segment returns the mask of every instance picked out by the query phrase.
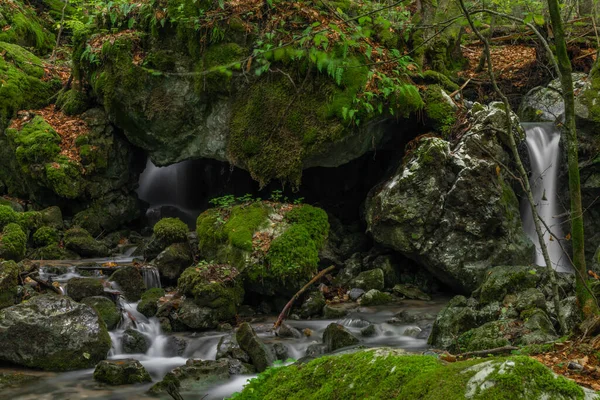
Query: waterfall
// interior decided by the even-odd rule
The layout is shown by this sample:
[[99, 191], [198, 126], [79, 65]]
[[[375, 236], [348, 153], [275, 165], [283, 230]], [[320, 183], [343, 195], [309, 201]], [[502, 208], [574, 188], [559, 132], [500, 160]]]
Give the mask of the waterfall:
[[[564, 238], [560, 220], [555, 217], [564, 212], [559, 208], [558, 189], [558, 175], [560, 163], [560, 133], [553, 123], [523, 123], [526, 133], [526, 138], [531, 168], [530, 184], [537, 212], [558, 238], [553, 237], [542, 225], [545, 241], [551, 261], [555, 270], [565, 272], [571, 270], [568, 258], [564, 255], [558, 240]], [[535, 227], [532, 214], [527, 199], [523, 199], [522, 206], [523, 226], [526, 233], [535, 245], [536, 249], [535, 264], [543, 266], [545, 264]]]
[[152, 266], [145, 266], [141, 268], [141, 272], [145, 285], [147, 289], [156, 288], [161, 288], [160, 276], [157, 268]]

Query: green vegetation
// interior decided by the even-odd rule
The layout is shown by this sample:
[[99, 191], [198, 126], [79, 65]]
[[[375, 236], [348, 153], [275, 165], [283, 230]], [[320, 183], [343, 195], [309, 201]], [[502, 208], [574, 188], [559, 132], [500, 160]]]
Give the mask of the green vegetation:
[[25, 255], [27, 240], [27, 236], [19, 225], [15, 223], [10, 223], [4, 227], [0, 236], [0, 259], [20, 261]]
[[19, 0], [13, 0], [0, 2], [0, 24], [3, 28], [0, 32], [0, 42], [6, 42], [15, 44], [21, 46], [31, 48], [38, 53], [44, 53], [49, 51], [55, 43], [55, 36], [44, 26], [44, 21], [37, 16], [34, 8], [26, 5]]
[[33, 241], [36, 246], [40, 247], [49, 246], [47, 245], [57, 244], [59, 241], [59, 236], [58, 231], [54, 228], [44, 226], [35, 231], [33, 235]]
[[184, 222], [177, 218], [164, 218], [155, 224], [153, 231], [156, 238], [164, 244], [167, 245], [175, 243], [184, 242], [187, 240], [187, 235], [189, 230], [187, 225]]
[[0, 309], [2, 309], [14, 305], [17, 295], [17, 286], [19, 283], [19, 266], [13, 261], [0, 262]]
[[[484, 360], [477, 360], [445, 364], [433, 357], [427, 356], [403, 355], [383, 349], [366, 351], [343, 355], [322, 357], [305, 364], [269, 369], [250, 382], [240, 394], [234, 395], [235, 399], [325, 399], [360, 398], [444, 400], [454, 399], [463, 400], [468, 390], [471, 399], [513, 399], [517, 398], [584, 399], [582, 388], [563, 377], [555, 377], [551, 371], [535, 360], [522, 356]], [[485, 366], [489, 366], [490, 370], [479, 383], [469, 383], [470, 379]]]

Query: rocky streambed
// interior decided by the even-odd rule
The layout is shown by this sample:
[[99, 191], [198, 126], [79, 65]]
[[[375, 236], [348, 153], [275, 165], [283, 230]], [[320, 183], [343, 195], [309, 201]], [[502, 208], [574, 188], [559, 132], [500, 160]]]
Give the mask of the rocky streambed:
[[[217, 329], [200, 332], [167, 332], [158, 317], [146, 317], [140, 311], [140, 301], [127, 301], [127, 292], [109, 278], [111, 270], [131, 268], [132, 258], [124, 256], [116, 258], [41, 264], [39, 276], [71, 297], [59, 297], [53, 294], [39, 295], [24, 304], [46, 307], [65, 301], [87, 308], [82, 304], [88, 304], [95, 308], [109, 327], [110, 344], [92, 343], [82, 356], [82, 367], [74, 371], [58, 373], [3, 366], [0, 376], [7, 380], [2, 393], [7, 398], [30, 399], [69, 399], [73, 398], [118, 399], [170, 398], [168, 384], [174, 375], [180, 381], [178, 390], [184, 398], [196, 398], [201, 394], [206, 399], [221, 399], [241, 390], [246, 383], [269, 364], [282, 365], [297, 360], [307, 361], [325, 353], [337, 352], [341, 347], [389, 347], [419, 352], [428, 350], [427, 340], [436, 315], [450, 299], [440, 295], [430, 300], [403, 300], [377, 306], [360, 306], [351, 299], [328, 307], [327, 316], [322, 319], [301, 319], [295, 314], [275, 333], [272, 329], [276, 314], [241, 313], [241, 320], [246, 321], [236, 332], [229, 324], [223, 324]], [[38, 340], [23, 340], [24, 352], [40, 358], [54, 346], [57, 351], [66, 351], [59, 337], [45, 331], [45, 337]], [[73, 340], [81, 336], [72, 333], [69, 323], [80, 321], [62, 313], [51, 328]], [[142, 267], [140, 271], [148, 289], [161, 287], [154, 268]], [[94, 371], [95, 350], [102, 352], [108, 350], [108, 361], [101, 361]], [[116, 315], [109, 318], [105, 300], [115, 305]], [[166, 294], [162, 301], [169, 301], [172, 295]], [[30, 363], [37, 366], [39, 359]], [[108, 383], [122, 383], [114, 386]]]

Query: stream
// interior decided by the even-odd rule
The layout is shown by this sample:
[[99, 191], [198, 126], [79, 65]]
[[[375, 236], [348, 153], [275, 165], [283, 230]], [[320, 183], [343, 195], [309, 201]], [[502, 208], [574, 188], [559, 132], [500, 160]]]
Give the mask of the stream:
[[[146, 391], [172, 369], [182, 365], [190, 358], [212, 360], [216, 358], [218, 342], [221, 338], [232, 333], [219, 331], [163, 333], [157, 318], [147, 318], [136, 310], [137, 302], [126, 302], [121, 296], [117, 298], [123, 317], [118, 327], [110, 333], [112, 344], [108, 359], [133, 358], [139, 360], [151, 375], [154, 383], [113, 387], [100, 384], [93, 379], [93, 369], [58, 373], [34, 372], [42, 378], [18, 389], [6, 389], [2, 391], [3, 398], [18, 399], [46, 399], [50, 400], [91, 399], [123, 400], [128, 399], [156, 399], [156, 396], [147, 395]], [[267, 343], [279, 342], [287, 346], [290, 359], [300, 359], [305, 356], [308, 345], [322, 341], [322, 333], [331, 322], [339, 322], [361, 339], [361, 345], [372, 347], [386, 346], [420, 352], [428, 349], [425, 331], [420, 339], [404, 335], [405, 329], [417, 326], [389, 321], [399, 312], [404, 311], [437, 314], [449, 300], [445, 297], [437, 297], [430, 301], [406, 300], [398, 304], [374, 307], [359, 307], [341, 319], [286, 320], [288, 324], [302, 331], [309, 328], [311, 335], [298, 338], [280, 338], [270, 331], [276, 319], [276, 315], [258, 316], [251, 323], [258, 335]], [[108, 262], [114, 265], [131, 263], [133, 259], [129, 255], [116, 258], [53, 262], [39, 268], [42, 279], [58, 282], [63, 290], [66, 282], [71, 278], [83, 276], [94, 276], [104, 281], [105, 291], [108, 296], [118, 297], [118, 287], [106, 281], [107, 276], [100, 271], [91, 269], [94, 264], [100, 267]], [[180, 392], [185, 399], [199, 399], [210, 400], [227, 398], [233, 393], [241, 390], [246, 382], [256, 375], [238, 375], [210, 387], [203, 394]], [[126, 328], [135, 329], [148, 338], [150, 346], [146, 354], [124, 354], [120, 343]], [[148, 288], [160, 287], [157, 270], [152, 267], [142, 267], [142, 274]], [[172, 343], [175, 338], [186, 343], [182, 356], [173, 356]], [[376, 334], [370, 337], [361, 337], [360, 330], [370, 324], [376, 325]], [[0, 368], [0, 372], [15, 371], [15, 369]], [[20, 369], [28, 374], [33, 371]], [[159, 398], [171, 399], [168, 395]]]

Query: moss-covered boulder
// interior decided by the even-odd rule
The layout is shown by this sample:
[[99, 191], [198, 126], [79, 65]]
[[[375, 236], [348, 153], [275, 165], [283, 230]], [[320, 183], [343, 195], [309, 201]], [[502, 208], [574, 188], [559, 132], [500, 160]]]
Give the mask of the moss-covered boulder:
[[300, 317], [305, 319], [316, 316], [321, 316], [323, 308], [326, 304], [325, 298], [323, 294], [320, 290], [315, 290], [308, 293], [298, 311], [300, 315]]
[[15, 223], [10, 223], [4, 227], [0, 236], [0, 259], [19, 261], [25, 256], [27, 240], [27, 236], [19, 225]]
[[165, 377], [150, 388], [149, 393], [156, 395], [164, 394], [170, 392], [172, 387], [176, 388], [178, 392], [191, 395], [193, 397], [195, 393], [203, 392], [218, 383], [229, 379], [231, 366], [233, 360], [224, 359], [216, 360], [211, 360], [189, 359], [186, 364], [167, 373]]
[[151, 382], [152, 380], [150, 375], [139, 361], [134, 359], [121, 359], [119, 360], [104, 360], [96, 365], [93, 376], [96, 381], [110, 385], [116, 385], [133, 384]]
[[116, 283], [124, 296], [129, 301], [137, 301], [141, 299], [141, 296], [146, 290], [142, 275], [138, 269], [132, 266], [127, 266], [118, 269], [109, 277], [109, 281]]
[[333, 323], [328, 325], [323, 334], [323, 342], [325, 346], [327, 352], [332, 352], [336, 350], [341, 348], [358, 344], [359, 340], [350, 332], [343, 326], [337, 323]]
[[187, 268], [178, 280], [178, 288], [181, 293], [185, 294], [188, 299], [192, 299], [197, 306], [210, 309], [212, 318], [218, 321], [224, 321], [233, 319], [237, 312], [237, 308], [242, 302], [244, 295], [244, 291], [238, 271], [233, 267], [223, 264], [200, 264], [199, 266]]
[[[393, 177], [381, 183], [371, 190], [366, 202], [366, 217], [368, 228], [376, 241], [395, 250], [416, 261], [442, 282], [461, 293], [469, 294], [479, 286], [490, 268], [499, 265], [527, 265], [533, 260], [534, 246], [523, 231], [518, 200], [509, 183], [510, 175], [497, 163], [510, 164], [510, 158], [502, 145], [504, 136], [490, 133], [503, 130], [506, 114], [498, 103], [487, 106], [474, 107], [470, 114], [471, 130], [461, 138], [456, 151], [451, 151], [450, 143], [442, 139], [428, 136], [416, 140]], [[524, 137], [516, 123], [514, 135], [520, 140]]]
[[537, 361], [525, 356], [516, 356], [505, 358], [472, 360], [448, 364], [430, 356], [408, 355], [400, 350], [377, 348], [342, 355], [322, 357], [305, 364], [299, 364], [269, 370], [248, 384], [237, 398], [244, 399], [282, 399], [371, 398], [422, 399], [426, 400], [443, 399], [558, 399], [592, 399], [596, 396], [590, 391], [585, 391], [575, 383], [561, 376], [555, 376], [553, 372]]
[[189, 230], [186, 224], [178, 218], [163, 218], [154, 225], [153, 230], [154, 235], [158, 240], [167, 245], [175, 243], [187, 242], [187, 235]]
[[319, 253], [329, 232], [329, 225], [327, 215], [323, 210], [309, 205], [296, 206], [287, 204], [267, 202], [253, 202], [222, 208], [209, 209], [197, 218], [197, 231], [200, 255], [205, 259], [231, 265], [241, 272], [246, 290], [266, 295], [292, 295], [317, 272]]
[[424, 109], [428, 123], [433, 128], [438, 132], [440, 132], [444, 137], [448, 137], [455, 122], [458, 108], [450, 97], [441, 86], [437, 85], [428, 86], [424, 97], [425, 105]]
[[58, 231], [54, 228], [47, 226], [43, 226], [35, 231], [33, 235], [33, 240], [34, 244], [38, 247], [42, 247], [54, 244], [58, 244], [59, 240], [59, 235]]
[[388, 293], [380, 291], [376, 289], [372, 289], [363, 294], [358, 301], [362, 306], [374, 306], [386, 304], [391, 302], [394, 300], [393, 296]]
[[350, 281], [349, 286], [353, 288], [358, 288], [367, 291], [374, 289], [379, 290], [383, 290], [385, 285], [384, 280], [384, 274], [382, 269], [377, 268], [375, 269], [361, 272], [360, 274]]
[[164, 289], [158, 288], [153, 288], [148, 290], [142, 294], [141, 299], [137, 306], [137, 311], [141, 313], [145, 316], [149, 318], [155, 316], [158, 310], [158, 300], [165, 295]]
[[58, 244], [52, 244], [36, 249], [28, 256], [30, 259], [37, 260], [76, 260], [81, 258], [78, 254], [63, 247]]
[[242, 350], [248, 354], [252, 363], [258, 372], [261, 372], [268, 368], [275, 360], [275, 356], [271, 351], [259, 338], [252, 327], [248, 322], [241, 324], [236, 333], [236, 340]]
[[81, 302], [90, 306], [94, 309], [102, 320], [106, 325], [108, 330], [112, 330], [116, 328], [122, 318], [122, 314], [117, 308], [116, 304], [112, 301], [106, 297], [102, 296], [93, 296], [84, 298]]
[[19, 266], [13, 261], [0, 262], [0, 309], [6, 308], [15, 304], [17, 297], [17, 287], [19, 283], [18, 279], [19, 273]]
[[129, 328], [125, 330], [121, 339], [121, 345], [122, 349], [125, 354], [145, 354], [150, 347], [151, 343], [151, 339], [147, 336], [140, 332], [134, 329]]
[[42, 219], [42, 223], [46, 226], [59, 230], [62, 230], [64, 225], [62, 213], [61, 209], [57, 206], [52, 206], [47, 208], [40, 211]]
[[185, 243], [175, 243], [170, 245], [157, 256], [151, 263], [158, 269], [162, 281], [166, 284], [176, 283], [184, 270], [193, 264], [193, 255], [189, 245], [186, 241]]
[[109, 251], [105, 245], [92, 237], [90, 233], [84, 229], [79, 227], [75, 227], [65, 231], [64, 242], [66, 248], [84, 257], [104, 257], [108, 255]]
[[[95, 180], [98, 184], [95, 189], [101, 197], [93, 201], [88, 208], [77, 213], [73, 218], [73, 224], [81, 227], [89, 231], [92, 235], [97, 236], [107, 232], [111, 232], [128, 223], [134, 220], [140, 216], [140, 207], [136, 194], [126, 194], [118, 192], [114, 192], [104, 193], [111, 188], [107, 187], [110, 177]], [[115, 167], [115, 171], [110, 173], [123, 175], [123, 171]], [[125, 177], [121, 176], [116, 182], [126, 182], [127, 174]], [[118, 168], [128, 168], [125, 163]], [[95, 188], [91, 185], [88, 181], [88, 188]]]
[[11, 43], [26, 47], [35, 49], [37, 53], [45, 53], [52, 49], [55, 43], [55, 38], [53, 33], [48, 29], [49, 23], [39, 15], [35, 7], [26, 2], [17, 0], [0, 4], [0, 25], [4, 27], [0, 34], [0, 41]]
[[24, 303], [0, 310], [0, 340], [3, 344], [0, 348], [0, 360], [32, 368], [38, 368], [51, 371], [62, 371], [91, 368], [98, 362], [105, 359], [111, 346], [111, 341], [104, 323], [90, 306], [78, 303], [67, 297], [52, 295], [36, 296]]
[[80, 301], [87, 297], [97, 296], [101, 296], [104, 292], [104, 288], [101, 280], [94, 278], [71, 278], [67, 283], [66, 289], [69, 296], [74, 300], [79, 302]]

